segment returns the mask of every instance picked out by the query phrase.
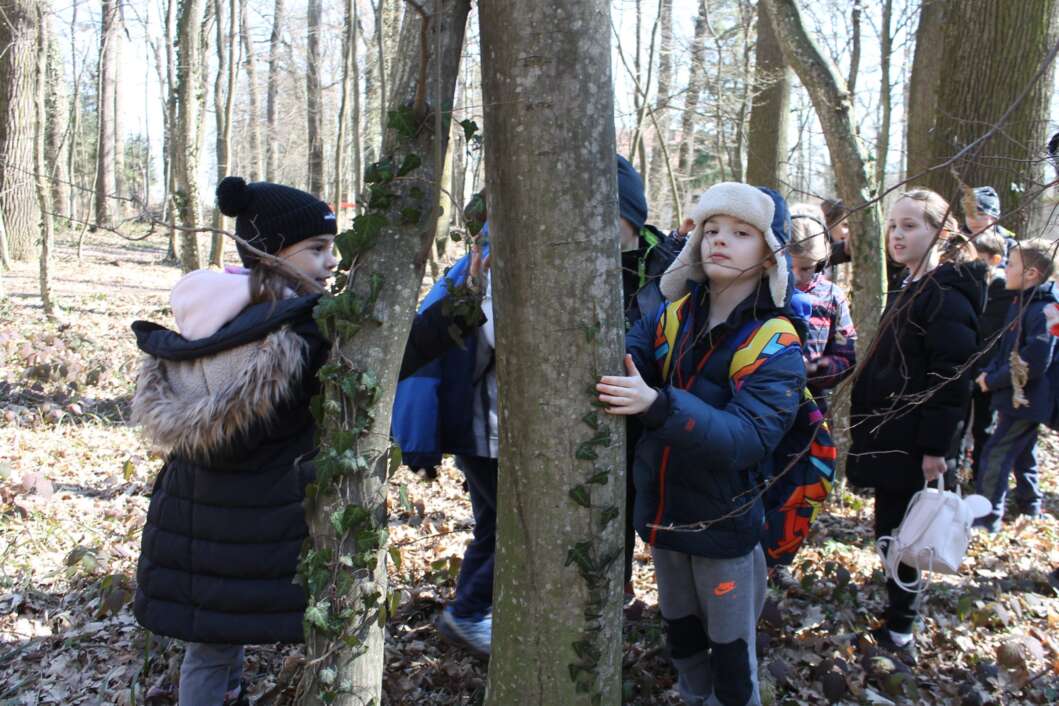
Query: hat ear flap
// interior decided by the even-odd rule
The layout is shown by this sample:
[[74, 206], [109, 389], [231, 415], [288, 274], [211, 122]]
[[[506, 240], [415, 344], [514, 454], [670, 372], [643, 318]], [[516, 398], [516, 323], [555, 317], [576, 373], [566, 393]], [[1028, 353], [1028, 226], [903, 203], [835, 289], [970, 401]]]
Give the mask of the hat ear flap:
[[659, 283], [660, 290], [665, 298], [670, 301], [675, 301], [689, 293], [688, 280], [700, 283], [706, 280], [705, 272], [702, 266], [700, 249], [703, 232], [703, 222], [699, 221], [687, 237], [685, 243], [680, 252], [661, 277]]

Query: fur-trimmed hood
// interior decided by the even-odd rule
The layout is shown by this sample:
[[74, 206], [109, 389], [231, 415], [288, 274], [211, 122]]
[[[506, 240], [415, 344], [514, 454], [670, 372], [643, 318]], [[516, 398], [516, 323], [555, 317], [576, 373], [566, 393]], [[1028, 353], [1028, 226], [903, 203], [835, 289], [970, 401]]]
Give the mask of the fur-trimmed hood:
[[276, 412], [288, 401], [305, 395], [305, 376], [313, 375], [328, 347], [311, 316], [318, 297], [312, 296], [250, 306], [207, 338], [189, 340], [159, 325], [139, 320], [132, 327], [144, 354], [132, 403], [132, 422], [141, 426], [152, 442], [165, 451], [205, 460], [239, 435], [275, 420]]
[[259, 340], [203, 358], [180, 361], [166, 360], [147, 355], [143, 357], [132, 404], [132, 421], [142, 426], [150, 440], [161, 449], [192, 457], [207, 457], [215, 450], [222, 447], [238, 433], [250, 429], [254, 424], [271, 419], [278, 405], [293, 394], [301, 380], [306, 361], [307, 341], [285, 327]]

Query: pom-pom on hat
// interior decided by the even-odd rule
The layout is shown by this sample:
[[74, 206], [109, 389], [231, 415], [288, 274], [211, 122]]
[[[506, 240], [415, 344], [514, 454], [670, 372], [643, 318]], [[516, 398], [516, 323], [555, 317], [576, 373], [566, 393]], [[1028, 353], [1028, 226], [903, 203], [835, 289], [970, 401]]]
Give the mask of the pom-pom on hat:
[[710, 187], [700, 198], [689, 214], [695, 225], [680, 253], [661, 278], [660, 287], [665, 298], [673, 302], [689, 292], [688, 281], [700, 283], [706, 280], [700, 253], [704, 222], [713, 215], [725, 215], [742, 220], [762, 232], [766, 242], [776, 260], [776, 265], [769, 270], [770, 293], [776, 307], [783, 307], [787, 300], [789, 280], [789, 262], [785, 249], [790, 237], [791, 230], [789, 213], [784, 199], [775, 191], [762, 187], [755, 187], [737, 182], [724, 182]]
[[[247, 183], [242, 177], [228, 176], [217, 185], [216, 196], [218, 209], [225, 215], [236, 219], [236, 234], [252, 246], [271, 255], [290, 245], [316, 236], [337, 234], [337, 222], [334, 214], [325, 202], [306, 192], [287, 186], [266, 182]], [[240, 243], [236, 248], [244, 265], [250, 268], [258, 259]]]

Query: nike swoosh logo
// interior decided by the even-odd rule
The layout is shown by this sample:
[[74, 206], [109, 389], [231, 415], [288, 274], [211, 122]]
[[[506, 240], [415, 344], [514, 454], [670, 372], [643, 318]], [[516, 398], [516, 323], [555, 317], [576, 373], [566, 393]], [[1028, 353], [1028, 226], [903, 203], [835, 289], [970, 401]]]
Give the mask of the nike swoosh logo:
[[736, 582], [724, 582], [717, 585], [714, 590], [714, 596], [722, 596], [728, 594], [736, 588]]

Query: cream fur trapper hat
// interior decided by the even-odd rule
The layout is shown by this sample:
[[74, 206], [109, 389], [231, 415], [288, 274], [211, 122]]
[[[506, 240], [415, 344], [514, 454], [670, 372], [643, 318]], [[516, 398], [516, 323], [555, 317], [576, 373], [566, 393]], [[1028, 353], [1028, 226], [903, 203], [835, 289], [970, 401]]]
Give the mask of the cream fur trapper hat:
[[695, 225], [680, 253], [662, 276], [660, 282], [661, 292], [668, 301], [675, 301], [690, 292], [688, 281], [700, 283], [706, 280], [700, 249], [705, 221], [713, 215], [724, 215], [739, 219], [761, 231], [769, 248], [773, 253], [777, 264], [770, 269], [768, 274], [771, 298], [777, 307], [782, 307], [786, 302], [789, 272], [784, 251], [786, 234], [778, 235], [773, 228], [773, 222], [776, 215], [776, 204], [772, 196], [758, 188], [738, 182], [724, 182], [713, 186], [703, 193], [689, 214]]

